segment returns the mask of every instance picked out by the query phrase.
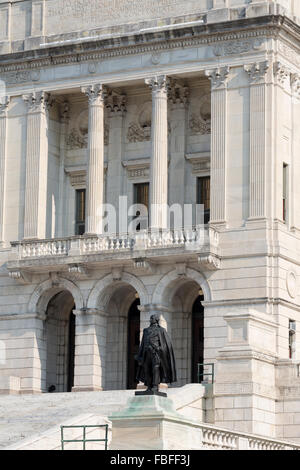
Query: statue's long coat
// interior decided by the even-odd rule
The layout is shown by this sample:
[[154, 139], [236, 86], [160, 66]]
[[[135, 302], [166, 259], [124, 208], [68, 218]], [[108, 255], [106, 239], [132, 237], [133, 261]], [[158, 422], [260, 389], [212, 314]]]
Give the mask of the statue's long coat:
[[[160, 383], [172, 383], [177, 381], [176, 372], [175, 359], [172, 345], [169, 337], [165, 329], [159, 326], [158, 325], [158, 330], [161, 348], [160, 355]], [[143, 336], [142, 340], [136, 360], [140, 364], [137, 371], [137, 381], [143, 382], [147, 386], [144, 369], [143, 365], [145, 361], [145, 348], [144, 343], [145, 331], [149, 328], [145, 328], [143, 332]]]

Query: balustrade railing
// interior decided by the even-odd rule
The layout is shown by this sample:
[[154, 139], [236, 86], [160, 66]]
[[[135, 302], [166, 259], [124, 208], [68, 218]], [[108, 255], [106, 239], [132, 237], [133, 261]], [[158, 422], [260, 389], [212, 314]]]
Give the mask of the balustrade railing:
[[41, 240], [13, 242], [12, 246], [19, 254], [20, 259], [60, 256], [67, 256], [74, 243], [78, 245], [79, 254], [99, 253], [110, 252], [123, 252], [135, 250], [146, 250], [181, 247], [189, 250], [200, 251], [204, 246], [215, 245], [218, 243], [216, 232], [206, 226], [197, 226], [195, 227], [180, 229], [162, 229], [136, 232], [132, 233], [116, 235], [83, 236], [48, 240]]

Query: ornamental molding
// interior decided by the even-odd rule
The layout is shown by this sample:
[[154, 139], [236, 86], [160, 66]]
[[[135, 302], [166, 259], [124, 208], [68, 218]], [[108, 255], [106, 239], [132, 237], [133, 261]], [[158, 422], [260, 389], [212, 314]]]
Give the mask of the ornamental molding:
[[221, 268], [221, 264], [220, 259], [216, 256], [212, 254], [210, 254], [206, 256], [200, 255], [198, 257], [198, 264], [205, 270], [213, 271], [218, 270]]
[[269, 61], [264, 61], [262, 62], [257, 62], [253, 64], [248, 64], [244, 66], [244, 70], [248, 73], [251, 85], [252, 84], [257, 84], [264, 83], [266, 75], [269, 69], [270, 65]]
[[127, 170], [127, 173], [128, 179], [139, 179], [137, 178], [149, 179], [150, 175], [150, 158], [146, 158], [148, 159], [131, 160], [123, 161], [122, 163], [123, 167]]
[[[273, 24], [269, 26], [265, 26], [259, 29], [234, 32], [234, 31], [216, 35], [215, 33], [199, 37], [195, 36], [191, 29], [191, 36], [182, 38], [172, 38], [167, 41], [162, 41], [155, 37], [153, 43], [149, 43], [149, 37], [145, 38], [146, 43], [137, 44], [130, 46], [119, 47], [119, 38], [116, 38], [116, 45], [107, 50], [99, 51], [102, 41], [97, 41], [97, 44], [90, 43], [90, 47], [97, 49], [90, 52], [81, 52], [76, 51], [76, 45], [74, 45], [74, 53], [63, 55], [63, 46], [56, 49], [61, 50], [61, 54], [56, 56], [49, 56], [49, 52], [46, 48], [44, 53], [48, 55], [44, 58], [35, 59], [29, 52], [26, 62], [14, 60], [14, 63], [7, 63], [0, 66], [0, 73], [36, 69], [43, 69], [50, 66], [104, 60], [108, 58], [121, 56], [132, 55], [143, 53], [154, 53], [158, 54], [162, 51], [188, 47], [196, 47], [200, 45], [206, 46], [212, 44], [222, 45], [223, 40], [226, 46], [226, 41], [231, 41], [239, 42], [243, 40], [256, 39], [264, 39], [278, 35], [278, 30], [282, 27], [275, 18]], [[3, 80], [8, 80], [4, 75]]]
[[210, 171], [210, 152], [204, 152], [200, 153], [188, 154], [185, 157], [188, 162], [192, 164], [192, 174], [196, 176], [199, 176], [204, 174], [207, 175]]

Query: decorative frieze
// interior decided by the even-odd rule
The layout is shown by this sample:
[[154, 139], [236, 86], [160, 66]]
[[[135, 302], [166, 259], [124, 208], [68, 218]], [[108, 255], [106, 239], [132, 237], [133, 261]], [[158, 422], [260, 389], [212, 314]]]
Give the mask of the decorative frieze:
[[264, 39], [250, 39], [246, 40], [242, 40], [228, 41], [220, 45], [220, 44], [213, 46], [214, 54], [218, 57], [228, 55], [247, 53], [248, 52], [261, 50], [264, 43]]

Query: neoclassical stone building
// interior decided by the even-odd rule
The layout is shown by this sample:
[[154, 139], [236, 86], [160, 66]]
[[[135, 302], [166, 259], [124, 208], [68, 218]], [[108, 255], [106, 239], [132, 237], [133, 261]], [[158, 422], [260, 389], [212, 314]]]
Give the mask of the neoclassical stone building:
[[[151, 313], [161, 313], [161, 321], [172, 337], [178, 369], [178, 386], [198, 381], [198, 364], [214, 364], [213, 386], [208, 387], [206, 420], [223, 427], [275, 437], [300, 439], [300, 298], [299, 294], [300, 256], [300, 2], [296, 0], [23, 0], [0, 0], [0, 339], [1, 343], [0, 386], [2, 393], [29, 393], [136, 388], [134, 354]], [[129, 236], [120, 229], [126, 213], [120, 205], [120, 195], [130, 204], [204, 204], [204, 240], [195, 244], [200, 233], [196, 225], [185, 231], [168, 228], [166, 212], [151, 208], [149, 223], [155, 232], [140, 230]], [[98, 215], [101, 203], [111, 204], [119, 215], [115, 234], [105, 232]]]

